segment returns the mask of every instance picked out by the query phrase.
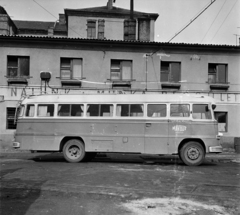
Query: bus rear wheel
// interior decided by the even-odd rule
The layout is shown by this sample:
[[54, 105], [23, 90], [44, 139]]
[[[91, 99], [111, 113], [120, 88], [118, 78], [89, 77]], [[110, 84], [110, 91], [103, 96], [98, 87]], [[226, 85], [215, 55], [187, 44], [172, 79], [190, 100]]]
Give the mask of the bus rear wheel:
[[180, 150], [180, 158], [186, 165], [191, 166], [197, 166], [203, 163], [205, 156], [205, 152], [202, 146], [199, 142], [192, 141], [183, 145], [183, 146]]
[[77, 139], [71, 139], [66, 142], [63, 148], [63, 153], [65, 160], [71, 163], [75, 163], [79, 162], [84, 159], [85, 155], [85, 148], [83, 142]]

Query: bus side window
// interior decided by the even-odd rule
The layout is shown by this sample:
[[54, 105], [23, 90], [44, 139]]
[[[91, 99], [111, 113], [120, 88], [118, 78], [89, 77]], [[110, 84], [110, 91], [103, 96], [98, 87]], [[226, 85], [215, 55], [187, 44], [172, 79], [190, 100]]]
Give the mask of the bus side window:
[[46, 117], [53, 116], [54, 114], [54, 104], [41, 104], [37, 106], [39, 107], [38, 108], [37, 115], [41, 117]]
[[79, 104], [72, 104], [71, 109], [71, 116], [83, 116], [84, 106], [85, 105]]
[[130, 107], [130, 116], [136, 117], [134, 116], [140, 117], [138, 116], [143, 116], [143, 105], [141, 104], [131, 104]]
[[206, 104], [193, 104], [193, 119], [212, 119], [211, 112], [208, 108], [208, 105]]
[[190, 115], [190, 105], [186, 104], [171, 104], [170, 109], [170, 116], [173, 117], [189, 117]]
[[70, 114], [70, 104], [60, 104], [58, 107], [58, 116], [69, 116]]
[[111, 104], [91, 104], [87, 105], [87, 116], [97, 116], [108, 117], [113, 116], [113, 105]]
[[107, 104], [102, 104], [104, 105], [100, 105], [100, 116], [107, 116], [105, 117], [113, 116], [113, 105]]
[[117, 107], [116, 114], [117, 116], [126, 117], [138, 117], [143, 116], [143, 104], [118, 104]]
[[35, 110], [35, 106], [32, 104], [28, 105], [27, 104], [26, 113], [26, 117], [33, 117], [34, 115]]
[[166, 117], [166, 105], [164, 104], [149, 104], [147, 110], [147, 116], [150, 117]]

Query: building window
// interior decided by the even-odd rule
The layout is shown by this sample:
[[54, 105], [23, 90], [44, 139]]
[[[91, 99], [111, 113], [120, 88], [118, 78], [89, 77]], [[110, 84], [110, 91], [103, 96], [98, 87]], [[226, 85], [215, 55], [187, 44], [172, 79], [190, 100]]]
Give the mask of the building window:
[[62, 58], [61, 59], [61, 69], [60, 73], [61, 79], [68, 79], [66, 80], [73, 79], [77, 79], [82, 77], [82, 59], [63, 58]]
[[7, 118], [6, 116], [7, 121], [6, 125], [6, 129], [12, 129], [10, 130], [16, 129], [16, 124], [14, 122], [16, 108], [8, 107], [7, 110]]
[[178, 83], [180, 81], [181, 77], [181, 63], [179, 62], [167, 62], [161, 61], [161, 77], [160, 81], [163, 82], [169, 82]]
[[98, 39], [104, 39], [104, 34], [105, 20], [98, 20]]
[[227, 83], [227, 65], [225, 64], [216, 64], [210, 63], [208, 66], [208, 83]]
[[7, 77], [11, 78], [28, 77], [29, 77], [29, 57], [19, 56], [7, 56]]
[[111, 60], [111, 66], [110, 79], [113, 80], [120, 80], [124, 81], [125, 80], [131, 80], [132, 78], [132, 61], [128, 60]]
[[96, 37], [96, 20], [88, 20], [87, 23], [87, 38], [91, 39], [95, 39]]
[[218, 124], [218, 130], [221, 132], [227, 132], [227, 112], [214, 112], [215, 119], [217, 120]]

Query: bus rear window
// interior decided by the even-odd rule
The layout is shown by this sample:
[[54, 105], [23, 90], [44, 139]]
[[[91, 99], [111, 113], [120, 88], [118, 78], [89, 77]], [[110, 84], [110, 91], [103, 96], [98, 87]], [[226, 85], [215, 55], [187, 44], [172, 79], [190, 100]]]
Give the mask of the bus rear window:
[[211, 112], [209, 109], [207, 104], [193, 104], [193, 119], [212, 119]]
[[118, 105], [117, 106], [117, 116], [126, 117], [139, 117], [143, 116], [143, 104], [120, 104]]
[[80, 104], [61, 104], [59, 105], [58, 106], [58, 116], [70, 116], [74, 117], [74, 116], [78, 117], [79, 116], [83, 116], [84, 105]]
[[164, 104], [149, 104], [147, 109], [147, 113], [148, 117], [166, 117], [166, 105]]
[[190, 115], [190, 105], [186, 104], [171, 104], [170, 111], [170, 116], [173, 117], [189, 117]]
[[26, 113], [26, 117], [33, 117], [35, 112], [35, 106], [32, 104], [28, 105], [27, 104]]
[[96, 116], [109, 117], [113, 116], [113, 105], [111, 104], [88, 104], [87, 107], [87, 116], [91, 116], [92, 117]]
[[42, 104], [38, 105], [38, 107], [37, 116], [42, 117], [52, 117], [54, 114], [54, 104]]

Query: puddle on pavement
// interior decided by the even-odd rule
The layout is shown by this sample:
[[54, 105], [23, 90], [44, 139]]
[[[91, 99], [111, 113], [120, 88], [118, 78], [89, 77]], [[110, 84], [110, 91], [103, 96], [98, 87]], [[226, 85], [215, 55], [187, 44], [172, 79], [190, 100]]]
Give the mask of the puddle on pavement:
[[124, 203], [123, 206], [133, 214], [141, 215], [145, 215], [149, 214], [154, 215], [171, 215], [187, 214], [196, 215], [200, 214], [213, 215], [229, 215], [227, 212], [223, 207], [215, 205], [209, 205], [194, 201], [190, 200], [183, 199], [177, 198], [158, 198], [154, 199], [148, 198], [149, 199], [138, 200], [134, 200], [127, 203]]

